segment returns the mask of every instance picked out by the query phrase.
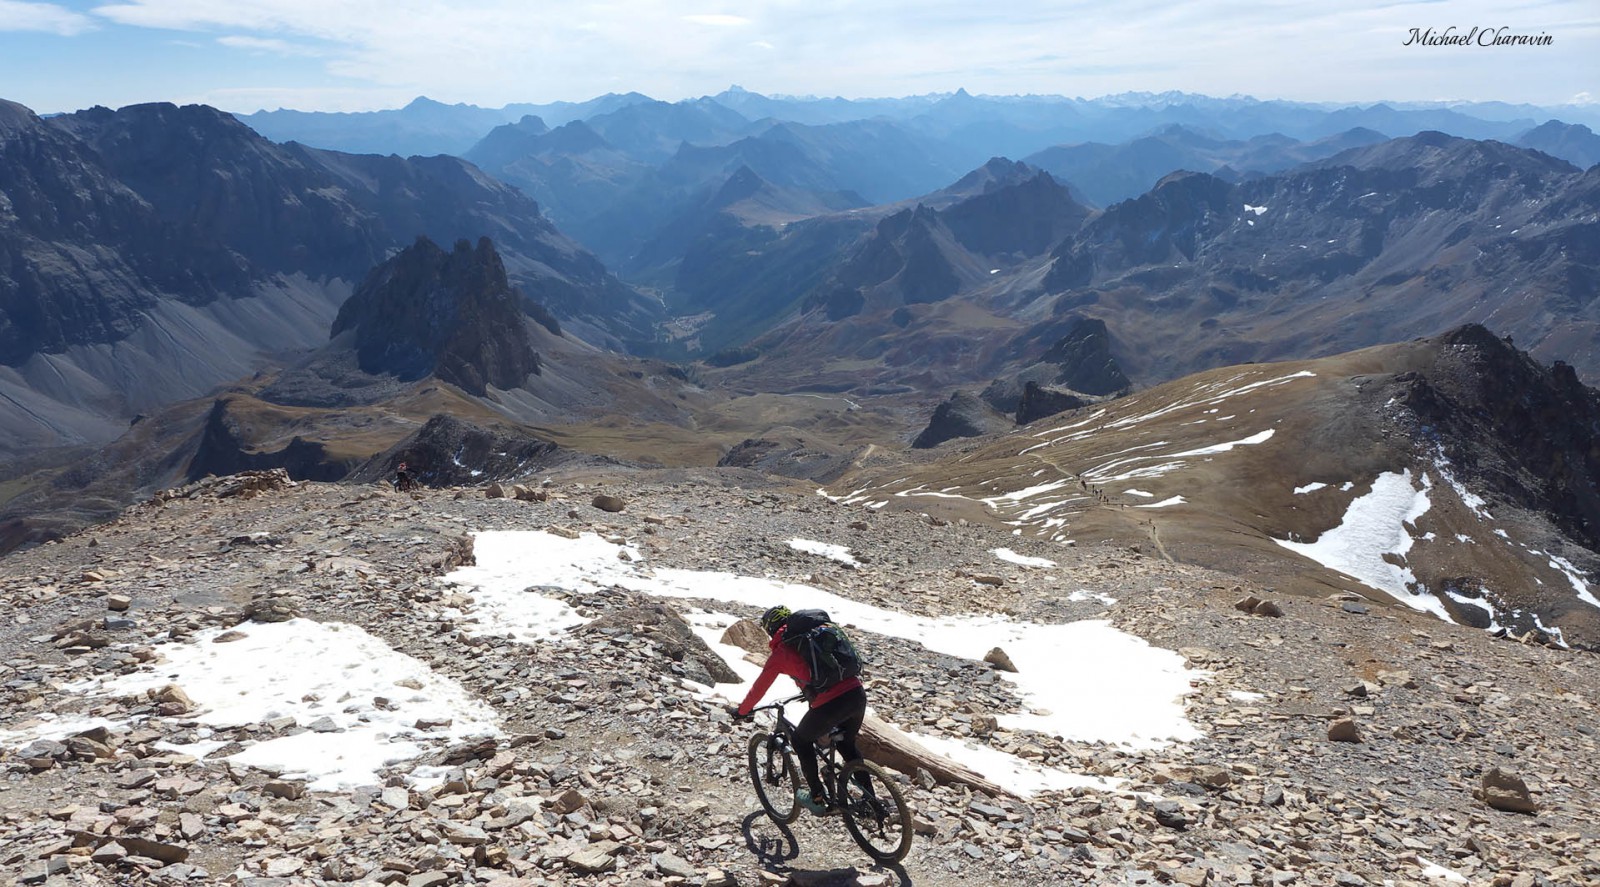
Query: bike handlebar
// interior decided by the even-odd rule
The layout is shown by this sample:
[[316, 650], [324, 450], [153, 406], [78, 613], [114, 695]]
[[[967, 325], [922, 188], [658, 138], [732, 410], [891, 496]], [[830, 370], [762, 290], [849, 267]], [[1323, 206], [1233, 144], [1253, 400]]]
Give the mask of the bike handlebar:
[[750, 712], [751, 716], [759, 712], [770, 710], [780, 711], [788, 703], [800, 700], [804, 698], [804, 694], [797, 694], [790, 697], [761, 705], [754, 708]]

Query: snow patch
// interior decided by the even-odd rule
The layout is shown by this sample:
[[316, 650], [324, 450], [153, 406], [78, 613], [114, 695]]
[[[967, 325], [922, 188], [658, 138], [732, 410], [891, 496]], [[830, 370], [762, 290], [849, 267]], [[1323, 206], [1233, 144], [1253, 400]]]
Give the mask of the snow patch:
[[1056, 562], [1048, 559], [1022, 555], [1007, 548], [998, 548], [991, 551], [1000, 560], [1023, 566], [1043, 568], [1053, 568], [1057, 566]]
[[849, 547], [800, 538], [796, 537], [787, 540], [788, 547], [801, 552], [818, 555], [852, 567], [860, 567], [859, 562], [849, 553]]
[[1590, 590], [1588, 584], [1580, 571], [1569, 561], [1559, 556], [1551, 555], [1549, 566], [1562, 572], [1568, 579], [1580, 600], [1592, 606], [1600, 608], [1600, 602]]
[[1408, 468], [1399, 474], [1385, 472], [1374, 481], [1370, 492], [1352, 501], [1340, 525], [1326, 532], [1317, 541], [1306, 543], [1274, 539], [1277, 544], [1374, 588], [1381, 590], [1414, 609], [1433, 613], [1445, 621], [1452, 621], [1442, 603], [1418, 583], [1412, 570], [1389, 562], [1384, 555], [1396, 555], [1402, 559], [1415, 542], [1405, 524], [1413, 523], [1429, 510], [1431, 482], [1425, 473], [1421, 476], [1421, 489], [1415, 488]]
[[1181, 495], [1177, 495], [1158, 502], [1134, 506], [1138, 508], [1146, 508], [1151, 509], [1164, 508], [1185, 503], [1186, 499]]
[[1302, 495], [1317, 491], [1328, 487], [1328, 484], [1321, 482], [1313, 482], [1304, 486], [1295, 487], [1292, 492], [1297, 495]]
[[[197, 632], [189, 642], [160, 647], [165, 661], [146, 670], [105, 682], [100, 692], [114, 696], [131, 695], [175, 683], [196, 703], [192, 718], [211, 727], [229, 727], [292, 716], [301, 726], [329, 718], [337, 732], [309, 732], [256, 742], [225, 760], [292, 778], [305, 779], [312, 790], [331, 791], [378, 783], [381, 767], [423, 756], [429, 745], [500, 733], [497, 715], [454, 680], [435, 673], [425, 663], [397, 651], [356, 625], [295, 619], [280, 623], [246, 624], [231, 629], [245, 636], [232, 642], [214, 643], [223, 627]], [[413, 725], [420, 719], [450, 721], [450, 726], [420, 732]], [[182, 747], [190, 755], [215, 749]]]
[[1462, 875], [1437, 863], [1432, 862], [1425, 858], [1419, 856], [1417, 861], [1421, 864], [1423, 877], [1433, 880], [1440, 880], [1452, 883], [1467, 884], [1469, 879]]
[[1091, 600], [1095, 600], [1106, 606], [1113, 606], [1118, 603], [1118, 599], [1103, 593], [1092, 592], [1085, 590], [1077, 590], [1068, 594], [1066, 599], [1070, 602], [1085, 602]]

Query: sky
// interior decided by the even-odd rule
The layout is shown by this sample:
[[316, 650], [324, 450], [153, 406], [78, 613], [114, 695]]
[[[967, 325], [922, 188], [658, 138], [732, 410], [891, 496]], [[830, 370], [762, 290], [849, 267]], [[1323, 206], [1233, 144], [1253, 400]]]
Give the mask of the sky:
[[[1511, 3], [1390, 0], [1223, 2], [1009, 0], [1001, 5], [951, 0], [660, 0], [482, 0], [476, 3], [423, 0], [0, 0], [0, 96], [45, 113], [149, 101], [199, 102], [238, 112], [280, 108], [351, 111], [398, 107], [418, 96], [495, 108], [513, 102], [579, 101], [609, 92], [639, 91], [665, 101], [718, 93], [732, 84], [769, 95], [890, 96], [954, 92], [1096, 96], [1132, 91], [1179, 91], [1325, 102], [1470, 100], [1555, 105], [1600, 102], [1600, 1], [1532, 0]], [[1552, 40], [1537, 46], [1405, 45], [1413, 30], [1470, 35], [1474, 27]]]

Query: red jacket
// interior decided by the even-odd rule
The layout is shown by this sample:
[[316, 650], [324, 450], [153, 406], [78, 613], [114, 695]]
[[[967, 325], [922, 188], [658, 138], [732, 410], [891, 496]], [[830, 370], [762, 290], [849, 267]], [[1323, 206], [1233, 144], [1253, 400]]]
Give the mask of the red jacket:
[[[739, 715], [746, 715], [760, 702], [779, 673], [793, 677], [802, 688], [811, 678], [809, 667], [802, 657], [791, 647], [783, 642], [788, 627], [784, 625], [769, 641], [769, 656], [760, 675], [739, 707]], [[851, 690], [863, 686], [858, 678], [847, 678], [825, 690], [810, 702], [811, 707], [819, 707]]]

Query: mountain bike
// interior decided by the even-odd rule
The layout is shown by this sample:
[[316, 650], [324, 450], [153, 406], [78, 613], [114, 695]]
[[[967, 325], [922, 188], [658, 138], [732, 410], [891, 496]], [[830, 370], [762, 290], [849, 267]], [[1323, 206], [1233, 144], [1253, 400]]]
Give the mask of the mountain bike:
[[[853, 840], [877, 862], [892, 863], [903, 859], [909, 851], [913, 833], [910, 809], [899, 786], [880, 765], [861, 759], [840, 763], [836, 746], [840, 731], [836, 728], [816, 742], [819, 754], [819, 773], [827, 798], [819, 799], [830, 815], [840, 813]], [[760, 805], [769, 817], [779, 824], [794, 823], [802, 811], [794, 792], [804, 784], [792, 747], [795, 727], [784, 715], [783, 705], [803, 697], [797, 696], [753, 708], [751, 715], [768, 710], [776, 713], [773, 728], [752, 736], [748, 745], [748, 770]]]

